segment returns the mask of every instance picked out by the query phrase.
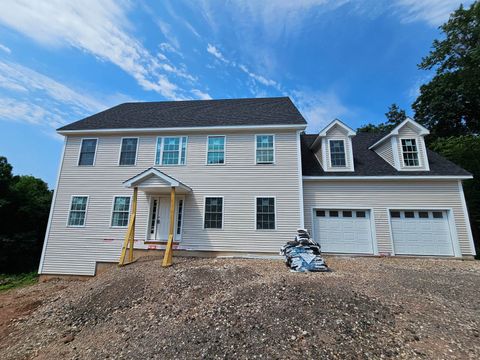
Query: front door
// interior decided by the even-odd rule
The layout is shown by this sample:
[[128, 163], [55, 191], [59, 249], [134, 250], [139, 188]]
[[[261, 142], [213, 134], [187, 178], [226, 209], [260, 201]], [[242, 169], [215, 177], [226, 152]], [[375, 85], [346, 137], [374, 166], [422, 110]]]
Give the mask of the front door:
[[[169, 233], [170, 211], [170, 196], [151, 197], [151, 208], [150, 217], [151, 221], [150, 232], [150, 240], [161, 241], [167, 241]], [[175, 207], [174, 228], [174, 240], [179, 241], [181, 238], [182, 233], [184, 200], [184, 196], [177, 196]]]
[[169, 231], [170, 211], [170, 199], [165, 197], [159, 197], [159, 206], [157, 220], [157, 225], [156, 240], [164, 240], [164, 241], [168, 240]]

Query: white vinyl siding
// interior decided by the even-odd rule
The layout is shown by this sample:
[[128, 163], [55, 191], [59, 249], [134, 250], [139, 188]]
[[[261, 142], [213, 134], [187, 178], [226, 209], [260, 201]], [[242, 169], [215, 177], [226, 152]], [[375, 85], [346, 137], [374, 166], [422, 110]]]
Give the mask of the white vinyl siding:
[[[277, 253], [279, 248], [290, 239], [300, 224], [300, 187], [296, 146], [297, 134], [295, 130], [277, 130], [271, 133], [275, 136], [275, 166], [258, 166], [252, 158], [255, 153], [255, 131], [227, 131], [223, 130], [217, 135], [226, 135], [228, 140], [228, 164], [224, 166], [205, 166], [205, 148], [208, 135], [216, 135], [211, 132], [188, 134], [188, 148], [186, 152], [185, 166], [155, 166], [160, 170], [192, 188], [192, 193], [185, 195], [183, 206], [183, 224], [181, 248], [186, 250], [255, 253]], [[71, 136], [67, 138], [63, 165], [57, 189], [57, 199], [52, 213], [51, 228], [47, 241], [44, 262], [41, 272], [45, 274], [73, 274], [94, 275], [96, 262], [118, 262], [126, 228], [111, 228], [112, 201], [114, 196], [131, 196], [133, 191], [124, 187], [123, 182], [152, 166], [156, 156], [157, 138], [178, 136], [178, 133], [138, 134], [139, 140], [136, 166], [118, 166], [118, 156], [120, 139], [129, 135], [105, 135], [99, 139], [95, 167], [76, 167], [81, 137]], [[255, 227], [256, 217], [254, 206], [254, 197], [276, 197], [276, 231], [257, 231]], [[65, 227], [72, 195], [78, 194], [78, 188], [89, 197], [87, 222], [85, 228], [71, 229]], [[224, 196], [224, 219], [223, 230], [213, 229], [203, 229], [204, 200], [205, 196]], [[146, 239], [151, 227], [150, 208], [150, 196], [139, 190], [135, 233], [135, 239]], [[135, 248], [147, 249], [149, 245], [136, 240]]]
[[328, 181], [304, 181], [304, 199], [305, 225], [307, 229], [312, 229], [313, 209], [338, 207], [347, 208], [369, 208], [373, 209], [372, 217], [375, 225], [375, 236], [379, 253], [393, 253], [393, 249], [389, 217], [389, 209], [452, 209], [453, 219], [458, 240], [461, 254], [466, 255], [474, 254], [468, 236], [468, 231], [461, 201], [457, 180], [446, 181], [440, 180], [431, 181], [417, 180], [384, 180], [362, 181], [358, 180]]
[[386, 140], [380, 145], [375, 149], [376, 153], [380, 156], [392, 166], [395, 167], [395, 164], [393, 154], [392, 142], [390, 138]]

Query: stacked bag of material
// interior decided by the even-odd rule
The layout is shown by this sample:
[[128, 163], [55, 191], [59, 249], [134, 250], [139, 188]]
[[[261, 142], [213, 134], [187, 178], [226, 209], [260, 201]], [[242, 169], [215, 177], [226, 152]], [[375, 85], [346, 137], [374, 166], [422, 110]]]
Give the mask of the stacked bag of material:
[[313, 240], [306, 229], [297, 229], [297, 234], [294, 240], [289, 242], [280, 249], [280, 255], [285, 256], [286, 265], [293, 271], [298, 272], [327, 272], [331, 270], [328, 267], [321, 256], [320, 245]]

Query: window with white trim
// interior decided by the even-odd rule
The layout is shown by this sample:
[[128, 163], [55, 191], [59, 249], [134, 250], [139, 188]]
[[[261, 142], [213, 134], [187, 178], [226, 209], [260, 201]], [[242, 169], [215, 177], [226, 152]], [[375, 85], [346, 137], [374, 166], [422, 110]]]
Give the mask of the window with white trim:
[[88, 199], [87, 196], [73, 196], [71, 202], [68, 220], [68, 226], [77, 227], [83, 227], [85, 224], [86, 212]]
[[128, 225], [130, 209], [130, 197], [116, 196], [114, 200], [111, 225], [113, 227], [127, 227]]
[[418, 148], [417, 147], [416, 139], [401, 139], [402, 152], [403, 156], [404, 166], [409, 167], [414, 167], [419, 166]]
[[80, 153], [78, 163], [79, 166], [93, 166], [94, 164], [96, 149], [97, 143], [97, 139], [82, 139]]
[[205, 229], [213, 228], [216, 229], [221, 229], [223, 226], [223, 197], [206, 197], [205, 200], [204, 226]]
[[262, 230], [266, 229], [270, 230], [275, 229], [275, 198], [271, 197], [257, 197], [256, 200], [256, 230]]
[[186, 155], [187, 137], [159, 137], [157, 139], [156, 154], [155, 165], [185, 165]]
[[207, 141], [207, 165], [220, 165], [225, 163], [225, 136], [208, 136]]
[[274, 164], [274, 135], [256, 135], [256, 164]]
[[130, 165], [135, 165], [136, 161], [137, 148], [138, 142], [138, 138], [122, 138], [120, 157], [119, 161], [119, 165], [127, 166]]
[[344, 167], [346, 166], [346, 162], [345, 145], [344, 140], [330, 140], [329, 142], [330, 152], [330, 156], [331, 166], [334, 167]]

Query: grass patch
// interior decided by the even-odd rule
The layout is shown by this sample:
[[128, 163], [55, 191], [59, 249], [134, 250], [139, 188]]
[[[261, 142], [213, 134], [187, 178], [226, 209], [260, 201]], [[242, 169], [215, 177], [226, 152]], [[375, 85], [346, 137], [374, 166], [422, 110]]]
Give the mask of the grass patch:
[[31, 285], [37, 282], [38, 278], [38, 274], [35, 272], [29, 272], [31, 273], [13, 274], [0, 274], [0, 291], [10, 290], [9, 289]]

